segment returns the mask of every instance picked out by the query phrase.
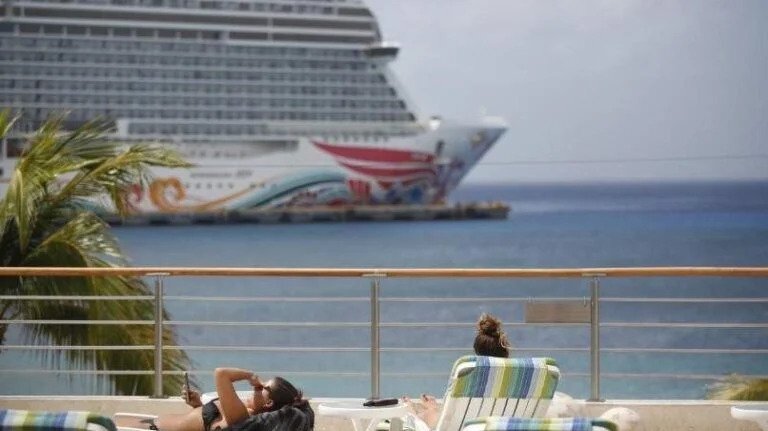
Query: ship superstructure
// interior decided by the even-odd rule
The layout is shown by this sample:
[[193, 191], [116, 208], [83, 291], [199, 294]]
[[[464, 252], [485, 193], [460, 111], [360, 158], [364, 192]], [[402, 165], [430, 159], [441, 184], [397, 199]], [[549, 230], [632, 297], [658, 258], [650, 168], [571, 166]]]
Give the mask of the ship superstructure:
[[[229, 209], [268, 206], [360, 203], [426, 203], [442, 200], [505, 130], [502, 124], [453, 125], [438, 121], [421, 121], [387, 65], [398, 54], [399, 46], [385, 43], [373, 14], [358, 0], [5, 0], [0, 8], [0, 106], [24, 112], [20, 132], [33, 131], [50, 115], [68, 110], [67, 127], [73, 127], [97, 116], [114, 121], [116, 139], [128, 142], [151, 141], [173, 146], [198, 166], [188, 171], [157, 171], [149, 189], [131, 190], [136, 211], [165, 211]], [[3, 182], [23, 148], [23, 138], [2, 142]]]

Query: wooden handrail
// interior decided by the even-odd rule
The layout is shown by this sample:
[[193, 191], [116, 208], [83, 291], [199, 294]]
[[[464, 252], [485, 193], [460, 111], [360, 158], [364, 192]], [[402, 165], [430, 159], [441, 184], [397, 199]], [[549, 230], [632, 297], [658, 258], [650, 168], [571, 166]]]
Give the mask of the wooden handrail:
[[379, 276], [393, 278], [463, 277], [468, 278], [572, 278], [595, 277], [687, 277], [691, 276], [740, 277], [768, 277], [768, 267], [626, 267], [604, 268], [540, 268], [536, 269], [516, 268], [290, 268], [202, 267], [136, 267], [102, 268], [44, 267], [0, 267], [0, 276], [189, 276], [234, 276], [247, 277], [251, 276], [286, 277], [344, 277], [349, 278]]

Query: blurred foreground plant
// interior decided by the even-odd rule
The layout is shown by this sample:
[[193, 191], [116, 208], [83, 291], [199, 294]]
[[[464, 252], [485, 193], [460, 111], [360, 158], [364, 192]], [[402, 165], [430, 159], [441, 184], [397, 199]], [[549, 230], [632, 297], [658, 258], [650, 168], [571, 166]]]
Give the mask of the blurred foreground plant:
[[[0, 266], [49, 267], [84, 267], [93, 268], [126, 266], [128, 262], [109, 226], [92, 211], [97, 201], [105, 202], [123, 215], [128, 211], [125, 187], [148, 182], [150, 167], [188, 167], [188, 163], [172, 151], [151, 145], [140, 144], [124, 147], [107, 139], [111, 126], [105, 121], [91, 121], [70, 132], [63, 131], [64, 114], [50, 118], [35, 132], [27, 137], [24, 151], [16, 163], [5, 196], [0, 202]], [[154, 306], [152, 301], [69, 299], [0, 299], [0, 320], [154, 320]], [[150, 346], [154, 344], [154, 328], [149, 325], [116, 324], [100, 325], [26, 323], [19, 326], [26, 344], [69, 346]], [[0, 277], [0, 295], [9, 296], [121, 296], [152, 295], [151, 291], [140, 278], [131, 277]], [[152, 370], [155, 366], [153, 349], [129, 350], [50, 349], [34, 351], [53, 367], [62, 368], [64, 359], [69, 367], [81, 369], [116, 370]], [[150, 395], [153, 387], [153, 375], [109, 375], [95, 382], [108, 385], [112, 393]], [[185, 370], [190, 362], [186, 353], [180, 350], [164, 350], [163, 355], [163, 370]], [[0, 113], [0, 139], [7, 137], [18, 117], [5, 110]], [[176, 394], [182, 383], [181, 376], [171, 375], [164, 379], [164, 394]], [[177, 345], [175, 334], [166, 326], [163, 335], [165, 345]], [[0, 323], [0, 346], [4, 345], [8, 324]]]
[[707, 398], [712, 399], [734, 400], [747, 401], [763, 401], [768, 400], [768, 379], [758, 378], [748, 378], [735, 374], [731, 374], [714, 384], [708, 389]]

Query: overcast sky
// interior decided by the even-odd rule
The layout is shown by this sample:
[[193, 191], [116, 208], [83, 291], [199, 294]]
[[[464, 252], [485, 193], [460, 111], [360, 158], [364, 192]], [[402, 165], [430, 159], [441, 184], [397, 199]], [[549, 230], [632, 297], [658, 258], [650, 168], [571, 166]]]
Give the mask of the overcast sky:
[[511, 181], [768, 179], [768, 0], [585, 0], [563, 1], [537, 0], [365, 0], [378, 19], [386, 40], [400, 43], [402, 50], [392, 67], [420, 113], [464, 120], [478, 119], [483, 112], [506, 119], [510, 129], [467, 178], [467, 182]]

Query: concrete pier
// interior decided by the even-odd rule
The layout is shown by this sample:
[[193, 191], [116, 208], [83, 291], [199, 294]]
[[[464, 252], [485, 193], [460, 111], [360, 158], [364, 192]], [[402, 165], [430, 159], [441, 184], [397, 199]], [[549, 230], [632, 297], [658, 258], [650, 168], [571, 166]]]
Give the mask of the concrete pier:
[[382, 205], [360, 206], [325, 206], [281, 208], [203, 212], [142, 213], [124, 218], [114, 215], [108, 215], [103, 218], [112, 225], [169, 225], [247, 223], [261, 224], [288, 223], [380, 221], [464, 220], [471, 219], [507, 219], [510, 209], [508, 205], [497, 202], [447, 205]]

